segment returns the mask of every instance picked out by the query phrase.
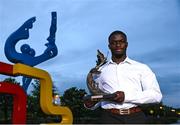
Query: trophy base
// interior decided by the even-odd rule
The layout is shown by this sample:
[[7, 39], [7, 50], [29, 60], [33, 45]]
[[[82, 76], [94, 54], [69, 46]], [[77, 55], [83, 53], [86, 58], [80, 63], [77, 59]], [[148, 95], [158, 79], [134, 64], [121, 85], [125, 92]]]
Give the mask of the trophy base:
[[116, 97], [116, 94], [108, 94], [104, 95], [88, 95], [83, 97], [83, 100], [86, 101], [90, 100], [91, 101], [98, 101], [107, 100], [111, 100]]

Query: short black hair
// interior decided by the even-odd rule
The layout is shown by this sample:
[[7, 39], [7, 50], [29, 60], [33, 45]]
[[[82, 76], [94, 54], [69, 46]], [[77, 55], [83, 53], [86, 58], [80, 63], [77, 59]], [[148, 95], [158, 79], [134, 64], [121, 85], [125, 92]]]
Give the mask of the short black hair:
[[127, 37], [125, 33], [121, 31], [117, 30], [115, 31], [114, 31], [109, 35], [108, 39], [110, 42], [110, 38], [114, 35], [120, 34], [123, 35], [123, 36], [125, 40], [126, 41], [127, 41]]

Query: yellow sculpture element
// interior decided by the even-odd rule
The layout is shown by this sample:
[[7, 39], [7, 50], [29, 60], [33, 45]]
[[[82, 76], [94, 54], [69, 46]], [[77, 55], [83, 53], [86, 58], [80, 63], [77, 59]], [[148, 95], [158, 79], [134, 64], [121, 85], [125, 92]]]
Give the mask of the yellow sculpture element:
[[62, 116], [62, 120], [61, 123], [64, 124], [72, 124], [73, 120], [73, 116], [71, 111], [68, 107], [62, 106], [57, 106], [52, 103], [53, 99], [52, 94], [52, 81], [50, 76], [49, 73], [41, 69], [36, 68], [28, 66], [23, 64], [18, 63], [13, 66], [13, 75], [18, 76], [16, 75], [21, 75], [30, 77], [35, 78], [40, 80], [40, 105], [44, 113], [45, 112], [47, 114], [60, 115]]

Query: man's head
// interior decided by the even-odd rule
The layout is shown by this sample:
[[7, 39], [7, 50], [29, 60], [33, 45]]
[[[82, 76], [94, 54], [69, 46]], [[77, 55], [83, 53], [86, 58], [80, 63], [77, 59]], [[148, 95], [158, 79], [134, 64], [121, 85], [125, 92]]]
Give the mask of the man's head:
[[109, 36], [108, 41], [109, 41], [109, 45], [108, 46], [112, 53], [112, 56], [114, 56], [118, 58], [123, 57], [121, 56], [126, 56], [126, 50], [128, 46], [127, 38], [126, 34], [121, 31], [116, 31], [112, 32]]

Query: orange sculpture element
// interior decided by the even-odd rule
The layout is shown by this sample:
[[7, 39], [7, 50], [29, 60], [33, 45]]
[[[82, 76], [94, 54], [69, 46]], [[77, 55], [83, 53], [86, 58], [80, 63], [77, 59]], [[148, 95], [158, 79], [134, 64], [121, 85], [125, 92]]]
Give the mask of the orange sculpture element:
[[[4, 82], [0, 82], [0, 93], [12, 94], [13, 96], [13, 106], [12, 119], [12, 123], [15, 124], [25, 124], [26, 122], [26, 105], [27, 97], [25, 91], [18, 85], [10, 83]], [[0, 68], [2, 66], [1, 64]]]

